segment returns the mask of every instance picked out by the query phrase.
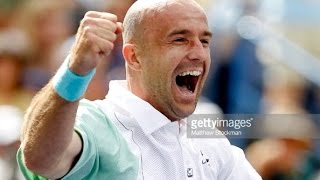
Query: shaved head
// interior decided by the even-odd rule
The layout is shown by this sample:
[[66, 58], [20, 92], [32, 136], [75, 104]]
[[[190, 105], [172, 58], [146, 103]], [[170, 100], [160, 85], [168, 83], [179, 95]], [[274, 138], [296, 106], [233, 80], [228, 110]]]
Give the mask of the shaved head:
[[130, 7], [124, 19], [123, 25], [124, 29], [123, 34], [123, 38], [124, 44], [127, 43], [132, 43], [139, 44], [139, 42], [143, 42], [144, 35], [144, 31], [146, 30], [148, 26], [152, 25], [152, 23], [161, 23], [159, 22], [155, 22], [149, 21], [149, 23], [145, 23], [147, 22], [154, 17], [159, 13], [160, 13], [170, 6], [175, 3], [184, 4], [191, 4], [198, 8], [199, 9], [204, 12], [202, 8], [198, 3], [193, 0], [138, 0]]
[[[209, 46], [212, 34], [209, 29], [207, 17], [202, 7], [193, 0], [138, 0], [131, 6], [126, 15], [123, 24], [123, 54], [126, 61], [126, 77], [129, 90], [134, 94], [147, 102], [171, 120], [178, 120], [188, 116], [193, 112], [207, 76], [210, 65], [210, 50]], [[180, 81], [180, 75], [197, 73], [187, 77], [182, 81]]]

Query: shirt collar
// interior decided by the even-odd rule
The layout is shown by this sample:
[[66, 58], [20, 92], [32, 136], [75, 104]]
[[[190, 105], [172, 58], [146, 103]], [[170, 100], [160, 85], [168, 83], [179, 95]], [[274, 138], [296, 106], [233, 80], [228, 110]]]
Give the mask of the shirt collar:
[[127, 81], [123, 80], [110, 81], [108, 94], [106, 98], [124, 109], [129, 112], [138, 123], [146, 135], [149, 135], [166, 125], [171, 123], [171, 121], [147, 102], [138, 97], [129, 91], [127, 87]]

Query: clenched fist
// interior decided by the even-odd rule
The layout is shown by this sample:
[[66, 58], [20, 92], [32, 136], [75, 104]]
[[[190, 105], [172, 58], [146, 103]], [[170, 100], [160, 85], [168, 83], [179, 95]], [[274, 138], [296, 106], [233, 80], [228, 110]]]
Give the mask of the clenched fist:
[[73, 72], [79, 75], [85, 75], [91, 70], [96, 67], [98, 63], [108, 55], [113, 49], [114, 45], [113, 43], [116, 39], [118, 34], [122, 33], [122, 24], [119, 22], [117, 22], [117, 16], [113, 14], [102, 12], [88, 11], [85, 16], [81, 22], [76, 36], [76, 40], [71, 51], [69, 67]]

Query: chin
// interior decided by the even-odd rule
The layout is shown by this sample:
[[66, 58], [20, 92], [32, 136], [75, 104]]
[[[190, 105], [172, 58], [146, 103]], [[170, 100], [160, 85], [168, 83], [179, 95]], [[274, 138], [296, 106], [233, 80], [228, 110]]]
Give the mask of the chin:
[[195, 107], [197, 106], [193, 105], [188, 105], [187, 107], [185, 106], [181, 107], [176, 109], [175, 112], [177, 118], [175, 118], [179, 120], [185, 118], [189, 116], [195, 111]]

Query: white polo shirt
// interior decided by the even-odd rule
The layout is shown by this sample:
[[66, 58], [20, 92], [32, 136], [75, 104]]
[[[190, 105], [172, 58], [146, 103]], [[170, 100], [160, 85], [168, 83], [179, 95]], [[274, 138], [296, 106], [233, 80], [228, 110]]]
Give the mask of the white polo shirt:
[[[184, 120], [172, 122], [148, 103], [137, 97], [127, 90], [125, 81], [111, 81], [109, 92], [104, 100], [91, 102], [86, 100], [81, 102], [77, 114], [77, 119], [75, 128], [81, 137], [83, 142], [83, 149], [80, 158], [76, 164], [68, 174], [62, 179], [86, 179], [101, 180], [105, 179], [134, 180], [136, 179], [141, 180], [257, 180], [261, 178], [247, 161], [242, 150], [230, 144], [228, 140], [224, 138], [191, 139], [186, 137], [186, 124]], [[30, 175], [25, 168], [21, 160], [19, 164], [25, 176]]]
[[100, 107], [109, 118], [109, 104], [114, 104], [114, 122], [127, 141], [134, 154], [140, 158], [139, 167], [138, 179], [166, 179], [170, 180], [177, 179], [199, 179], [203, 180], [224, 179], [251, 180], [261, 179], [260, 177], [245, 158], [243, 151], [235, 146], [230, 145], [229, 141], [223, 138], [211, 139], [188, 139], [186, 136], [186, 125], [185, 121], [179, 121], [172, 122], [148, 103], [137, 97], [127, 90], [125, 81], [114, 81], [110, 83], [110, 90], [105, 101], [100, 102]]

